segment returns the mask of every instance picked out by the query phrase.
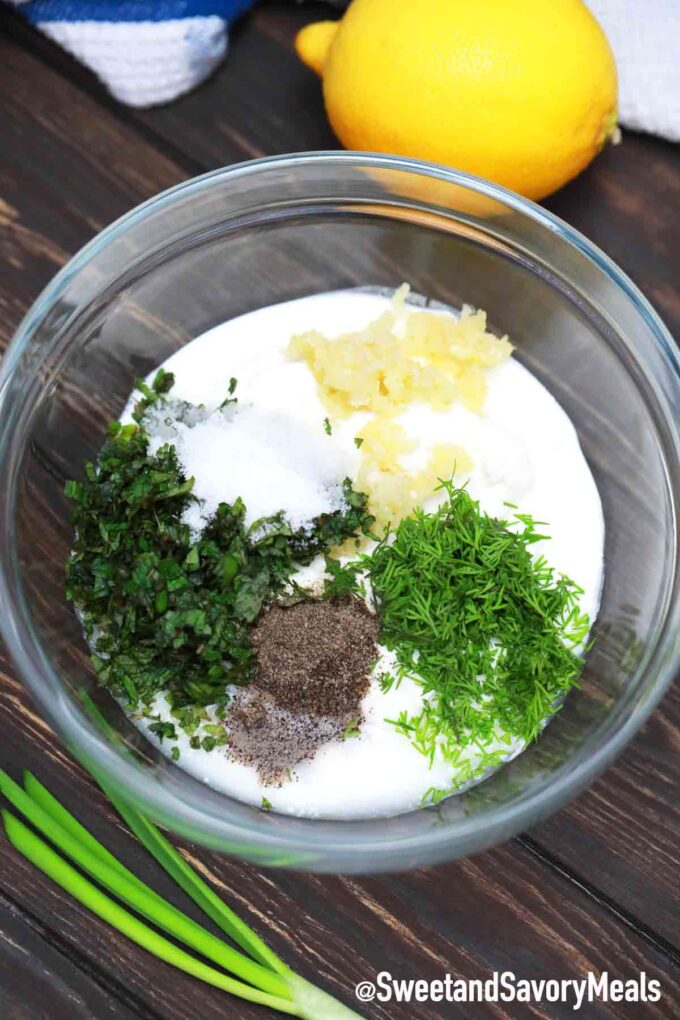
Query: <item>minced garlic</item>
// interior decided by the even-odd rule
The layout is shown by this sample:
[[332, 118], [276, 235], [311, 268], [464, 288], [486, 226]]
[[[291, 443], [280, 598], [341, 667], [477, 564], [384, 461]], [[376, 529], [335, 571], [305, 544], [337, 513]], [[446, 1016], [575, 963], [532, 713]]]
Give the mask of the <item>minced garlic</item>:
[[503, 363], [513, 351], [507, 337], [499, 339], [486, 331], [486, 312], [463, 307], [460, 317], [410, 309], [404, 305], [409, 286], [402, 285], [388, 310], [361, 330], [330, 339], [315, 330], [292, 337], [288, 350], [290, 358], [304, 360], [314, 374], [322, 401], [335, 416], [343, 417], [360, 410], [393, 415], [417, 400], [442, 411], [458, 400], [478, 413], [482, 410], [486, 392], [484, 369]]
[[379, 526], [391, 522], [395, 524], [432, 494], [441, 479], [448, 479], [454, 474], [468, 473], [472, 467], [472, 460], [463, 448], [452, 444], [437, 444], [432, 450], [426, 467], [410, 475], [402, 466], [401, 457], [413, 451], [416, 444], [408, 435], [403, 427], [391, 418], [376, 416], [362, 428], [361, 460], [356, 483], [358, 489], [369, 494], [371, 512], [375, 515]]
[[334, 417], [345, 418], [357, 411], [372, 412], [375, 416], [361, 429], [360, 466], [357, 481], [359, 488], [370, 496], [371, 509], [379, 523], [397, 522], [432, 493], [439, 479], [470, 471], [473, 462], [461, 447], [449, 444], [435, 445], [426, 468], [410, 475], [400, 460], [415, 447], [402, 426], [393, 419], [413, 403], [420, 402], [442, 411], [459, 401], [476, 413], [482, 412], [487, 392], [486, 370], [507, 360], [513, 350], [506, 336], [500, 339], [486, 331], [486, 313], [464, 307], [459, 317], [408, 308], [405, 304], [409, 289], [405, 283], [396, 293], [390, 308], [362, 329], [331, 339], [314, 330], [293, 337], [288, 348], [289, 357], [306, 362], [314, 375], [321, 400]]

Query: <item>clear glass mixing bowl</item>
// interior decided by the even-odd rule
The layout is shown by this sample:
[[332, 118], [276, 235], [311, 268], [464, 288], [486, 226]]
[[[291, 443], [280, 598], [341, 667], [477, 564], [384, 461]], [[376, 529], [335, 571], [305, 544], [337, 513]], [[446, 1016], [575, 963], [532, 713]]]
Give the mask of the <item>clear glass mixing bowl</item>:
[[[22, 323], [4, 361], [0, 387], [0, 625], [19, 671], [42, 710], [75, 756], [148, 814], [187, 838], [260, 863], [333, 871], [375, 871], [424, 865], [473, 852], [510, 836], [558, 808], [607, 766], [650, 713], [679, 664], [678, 542], [680, 367], [673, 341], [651, 308], [628, 278], [588, 241], [542, 209], [488, 183], [441, 167], [395, 158], [347, 153], [320, 153], [260, 160], [211, 173], [163, 193], [108, 228], [74, 258], [43, 293]], [[77, 620], [64, 596], [64, 567], [72, 538], [63, 486], [102, 445], [106, 421], [119, 414], [137, 376], [144, 375], [182, 345], [219, 322], [258, 307], [320, 291], [363, 285], [395, 287], [406, 279], [415, 291], [454, 306], [467, 302], [488, 310], [491, 329], [512, 336], [519, 357], [550, 389], [570, 414], [601, 492], [606, 520], [605, 578], [602, 605], [580, 690], [573, 692], [537, 743], [486, 781], [434, 808], [378, 820], [328, 822], [264, 813], [210, 790], [164, 757], [130, 724], [113, 698], [97, 687]]]

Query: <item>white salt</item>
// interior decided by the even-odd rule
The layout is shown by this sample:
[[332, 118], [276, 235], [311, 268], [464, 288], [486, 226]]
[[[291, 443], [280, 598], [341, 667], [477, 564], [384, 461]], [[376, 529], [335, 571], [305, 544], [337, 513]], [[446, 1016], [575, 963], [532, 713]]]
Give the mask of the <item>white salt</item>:
[[231, 504], [240, 496], [246, 507], [246, 526], [281, 511], [293, 529], [299, 529], [321, 514], [338, 510], [343, 504], [341, 458], [323, 429], [323, 419], [318, 420], [318, 435], [286, 415], [249, 406], [231, 405], [223, 411], [217, 410], [194, 422], [161, 420], [161, 416], [148, 421], [152, 453], [165, 441], [174, 444], [184, 475], [194, 478], [193, 493], [201, 502], [191, 504], [183, 516], [194, 532], [200, 532], [221, 501]]

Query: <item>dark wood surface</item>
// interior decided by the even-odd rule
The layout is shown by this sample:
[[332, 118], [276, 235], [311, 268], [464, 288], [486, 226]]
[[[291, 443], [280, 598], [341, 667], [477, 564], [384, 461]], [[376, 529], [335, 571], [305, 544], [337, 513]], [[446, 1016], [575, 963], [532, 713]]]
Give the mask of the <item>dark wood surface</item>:
[[[592, 1005], [581, 1013], [590, 1017], [669, 1018], [680, 1011], [676, 966], [680, 960], [678, 759], [680, 699], [676, 690], [669, 694], [619, 761], [587, 792], [537, 829], [473, 859], [405, 875], [352, 879], [263, 872], [187, 846], [189, 858], [214, 880], [218, 889], [294, 967], [352, 1005], [354, 984], [385, 969], [400, 977], [488, 977], [493, 970], [509, 969], [524, 977], [580, 978], [590, 969], [629, 979], [643, 970], [662, 981], [661, 1003]], [[324, 116], [318, 80], [295, 59], [291, 40], [300, 25], [325, 11], [267, 3], [233, 32], [229, 58], [208, 83], [174, 104], [151, 111], [132, 111], [115, 104], [90, 74], [11, 14], [4, 15], [0, 54], [0, 344], [5, 346], [33, 298], [61, 265], [101, 228], [144, 198], [189, 176], [238, 160], [266, 154], [337, 146]], [[64, 896], [0, 839], [0, 1017], [29, 1018], [262, 1018], [267, 1011], [232, 1000], [153, 960]], [[675, 333], [680, 333], [680, 303], [677, 292], [680, 161], [675, 147], [656, 139], [626, 132], [623, 146], [606, 151], [584, 174], [545, 204], [604, 248], [642, 287]], [[184, 909], [192, 910], [137, 844], [38, 714], [7, 661], [0, 661], [0, 766], [30, 766], [124, 860]], [[362, 1010], [368, 1018], [450, 1017], [565, 1017], [574, 1015], [571, 1005], [382, 1006], [374, 1002]]]

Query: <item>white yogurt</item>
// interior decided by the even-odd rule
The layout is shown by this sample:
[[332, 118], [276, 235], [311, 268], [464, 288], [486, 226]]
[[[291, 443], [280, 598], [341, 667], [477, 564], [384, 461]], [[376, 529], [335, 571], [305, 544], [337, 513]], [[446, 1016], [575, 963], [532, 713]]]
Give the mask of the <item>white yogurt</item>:
[[[419, 445], [412, 458], [424, 462], [434, 443], [452, 443], [464, 447], [475, 462], [467, 487], [488, 514], [508, 518], [508, 500], [546, 525], [551, 539], [532, 548], [584, 589], [580, 607], [594, 619], [598, 607], [603, 567], [604, 525], [599, 494], [570, 420], [555, 399], [532, 374], [513, 359], [488, 373], [488, 396], [483, 416], [456, 405], [444, 413], [414, 404], [398, 419]], [[326, 437], [322, 426], [327, 413], [317, 394], [315, 380], [306, 365], [288, 360], [285, 351], [293, 334], [315, 329], [329, 336], [361, 328], [387, 308], [388, 299], [372, 293], [349, 291], [318, 295], [264, 308], [217, 326], [178, 351], [162, 366], [176, 375], [172, 396], [215, 409], [223, 402], [231, 376], [238, 379], [238, 400], [262, 411], [283, 415], [326, 445], [329, 461], [342, 464], [344, 472], [354, 478], [360, 455], [353, 441], [369, 415], [359, 413], [333, 425], [332, 435]], [[278, 788], [261, 786], [254, 769], [230, 759], [225, 748], [192, 749], [183, 733], [179, 738], [179, 766], [216, 789], [257, 806], [265, 796], [276, 811], [311, 817], [356, 818], [390, 815], [417, 808], [426, 789], [450, 787], [452, 769], [437, 757], [431, 765], [389, 721], [404, 711], [417, 715], [422, 703], [421, 687], [408, 678], [385, 694], [374, 679], [363, 703], [364, 721], [360, 736], [328, 743], [309, 761], [297, 765], [291, 781]], [[152, 708], [163, 718], [172, 718], [163, 697]], [[391, 665], [390, 654], [383, 649], [375, 674]], [[522, 749], [517, 741], [507, 748], [508, 759]], [[315, 566], [306, 569], [306, 579], [314, 578]], [[160, 747], [169, 754], [171, 746], [167, 740]], [[138, 719], [138, 725], [148, 732], [148, 723]]]

